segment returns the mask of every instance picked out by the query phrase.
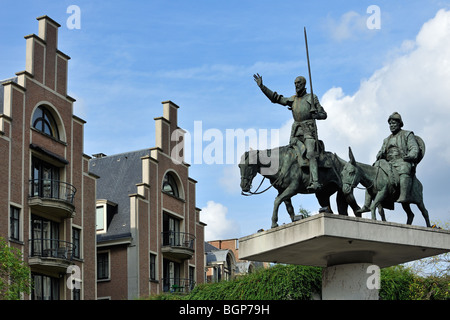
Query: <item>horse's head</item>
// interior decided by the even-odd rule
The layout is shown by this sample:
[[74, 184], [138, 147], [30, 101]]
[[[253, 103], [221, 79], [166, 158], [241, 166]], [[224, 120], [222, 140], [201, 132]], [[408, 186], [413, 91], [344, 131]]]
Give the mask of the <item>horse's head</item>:
[[244, 153], [241, 158], [239, 165], [241, 177], [241, 183], [240, 185], [243, 192], [249, 192], [251, 188], [251, 184], [253, 179], [256, 175], [258, 171], [257, 161], [255, 160], [257, 156], [256, 151], [251, 150]]
[[350, 161], [346, 163], [341, 173], [342, 183], [342, 190], [345, 195], [347, 195], [351, 193], [355, 187], [359, 184], [361, 176], [360, 177], [360, 172], [357, 167], [355, 159], [352, 152], [351, 148], [349, 146], [349, 155]]

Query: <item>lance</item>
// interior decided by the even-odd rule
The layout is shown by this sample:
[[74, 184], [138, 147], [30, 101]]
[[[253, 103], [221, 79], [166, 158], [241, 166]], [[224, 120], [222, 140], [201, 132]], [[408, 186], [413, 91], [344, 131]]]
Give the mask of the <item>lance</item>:
[[307, 59], [309, 78], [310, 83], [311, 99], [311, 105], [312, 103], [311, 111], [312, 113], [317, 112], [316, 106], [315, 105], [315, 101], [313, 91], [312, 80], [310, 64], [309, 54], [307, 38], [306, 27], [304, 27], [304, 32], [306, 51]]

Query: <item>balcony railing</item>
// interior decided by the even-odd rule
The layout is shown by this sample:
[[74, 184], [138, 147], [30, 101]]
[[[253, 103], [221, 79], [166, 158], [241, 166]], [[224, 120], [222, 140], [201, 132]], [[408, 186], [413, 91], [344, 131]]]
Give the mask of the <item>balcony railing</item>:
[[76, 192], [76, 188], [72, 185], [62, 181], [57, 180], [45, 179], [35, 179], [30, 181], [30, 197], [37, 197], [41, 198], [59, 200], [73, 204], [74, 197]]
[[68, 261], [72, 260], [75, 247], [72, 243], [65, 241], [57, 239], [29, 239], [30, 249], [30, 257], [50, 258], [54, 258]]
[[195, 286], [195, 281], [191, 279], [181, 278], [164, 278], [162, 279], [163, 283], [163, 292], [180, 293], [189, 293]]
[[162, 232], [162, 246], [179, 247], [194, 250], [194, 248], [195, 236], [191, 234], [182, 232], [168, 231], [164, 231], [166, 232]]

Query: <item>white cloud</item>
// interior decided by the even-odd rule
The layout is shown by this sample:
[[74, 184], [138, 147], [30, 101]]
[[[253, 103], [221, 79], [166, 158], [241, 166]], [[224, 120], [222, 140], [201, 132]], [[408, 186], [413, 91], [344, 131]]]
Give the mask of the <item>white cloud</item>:
[[328, 17], [324, 25], [333, 40], [340, 41], [354, 39], [363, 34], [367, 34], [368, 32], [367, 24], [366, 24], [368, 16], [364, 16], [354, 11], [350, 11], [345, 13], [340, 17], [338, 21], [330, 17]]
[[[362, 81], [357, 92], [352, 95], [345, 94], [341, 88], [331, 88], [321, 98], [321, 102], [328, 114], [328, 119], [318, 122], [319, 138], [324, 141], [327, 150], [335, 152], [344, 159], [348, 159], [348, 146], [351, 146], [358, 161], [372, 164], [384, 138], [390, 134], [387, 122], [389, 115], [396, 111], [402, 115], [405, 130], [411, 130], [424, 139], [427, 148], [424, 160], [418, 167], [418, 177], [424, 184], [424, 198], [430, 212], [430, 217], [440, 218], [447, 214], [439, 207], [444, 202], [447, 195], [442, 183], [450, 178], [450, 144], [447, 140], [450, 116], [450, 51], [450, 11], [440, 10], [436, 16], [423, 25], [414, 41], [410, 40], [404, 42], [394, 56], [381, 68], [375, 71], [369, 79]], [[417, 214], [414, 224], [422, 223], [423, 219]], [[404, 223], [405, 216], [396, 214], [395, 218]]]
[[213, 201], [208, 201], [206, 207], [202, 208], [200, 220], [208, 225], [205, 228], [205, 241], [209, 241], [213, 240], [222, 239], [235, 238], [239, 236], [239, 227], [235, 221], [229, 220], [227, 216], [228, 212], [228, 208], [221, 204]]
[[346, 155], [348, 145], [363, 151], [363, 161], [374, 161], [374, 155], [381, 145], [382, 139], [389, 134], [387, 119], [392, 112], [397, 111], [402, 115], [405, 125], [404, 129], [411, 130], [422, 136], [427, 145], [427, 152], [439, 157], [439, 153], [446, 155], [450, 155], [450, 145], [435, 138], [447, 136], [448, 121], [450, 114], [448, 89], [450, 85], [450, 42], [446, 40], [450, 38], [450, 11], [440, 10], [435, 17], [424, 25], [417, 36], [414, 45], [410, 41], [403, 46], [404, 54], [398, 56], [374, 73], [369, 79], [362, 82], [358, 91], [353, 95], [345, 95], [341, 88], [332, 88], [323, 95], [321, 102], [328, 114], [328, 119], [319, 123], [319, 135], [325, 142], [328, 149], [338, 146], [339, 150], [331, 150]]

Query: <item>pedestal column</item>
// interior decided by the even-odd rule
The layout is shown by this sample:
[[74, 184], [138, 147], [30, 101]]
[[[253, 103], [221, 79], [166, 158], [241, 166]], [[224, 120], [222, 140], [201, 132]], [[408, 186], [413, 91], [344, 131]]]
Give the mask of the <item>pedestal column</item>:
[[337, 265], [324, 268], [322, 278], [322, 300], [379, 300], [379, 268], [371, 263], [351, 263], [347, 264]]

